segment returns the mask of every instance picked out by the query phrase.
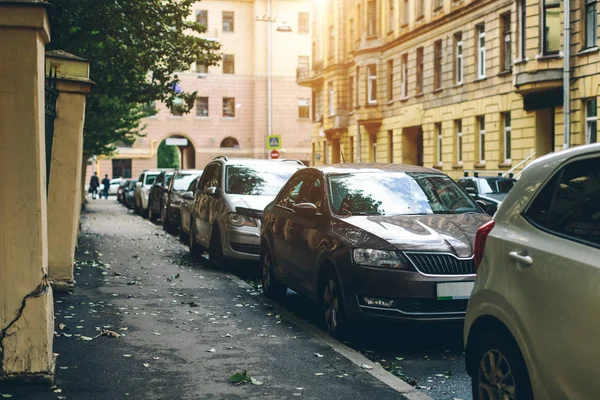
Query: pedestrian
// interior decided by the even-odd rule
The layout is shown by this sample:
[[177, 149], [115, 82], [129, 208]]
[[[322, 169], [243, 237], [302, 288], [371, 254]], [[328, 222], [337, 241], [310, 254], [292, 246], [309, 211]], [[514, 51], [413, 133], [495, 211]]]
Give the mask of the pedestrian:
[[[108, 175], [106, 174], [104, 179], [102, 181], [103, 189], [103, 193], [106, 199], [108, 199], [108, 195], [110, 186], [110, 180], [108, 179]], [[101, 195], [100, 198], [102, 197]]]
[[99, 179], [96, 171], [92, 177], [91, 176], [89, 187], [89, 192], [90, 194], [91, 192], [93, 200], [94, 198], [95, 200], [98, 193], [98, 188], [100, 184]]

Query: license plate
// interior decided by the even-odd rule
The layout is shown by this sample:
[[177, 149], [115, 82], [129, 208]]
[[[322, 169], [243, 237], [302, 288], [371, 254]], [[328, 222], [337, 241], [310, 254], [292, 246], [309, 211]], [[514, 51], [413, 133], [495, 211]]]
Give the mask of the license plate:
[[474, 282], [447, 282], [443, 283], [437, 283], [437, 300], [452, 300], [469, 299], [474, 286]]

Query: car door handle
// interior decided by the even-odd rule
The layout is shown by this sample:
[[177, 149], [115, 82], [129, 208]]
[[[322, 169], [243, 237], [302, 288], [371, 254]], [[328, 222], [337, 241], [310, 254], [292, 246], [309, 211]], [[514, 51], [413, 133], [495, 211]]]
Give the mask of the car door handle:
[[526, 266], [530, 266], [533, 264], [533, 260], [530, 256], [524, 255], [522, 255], [515, 251], [513, 251], [509, 253], [509, 258], [518, 263], [522, 264]]

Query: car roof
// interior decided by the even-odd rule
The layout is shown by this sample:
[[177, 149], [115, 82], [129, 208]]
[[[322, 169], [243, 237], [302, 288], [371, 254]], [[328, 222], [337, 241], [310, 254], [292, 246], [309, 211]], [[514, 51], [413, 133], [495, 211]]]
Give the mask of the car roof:
[[335, 164], [311, 167], [320, 171], [325, 175], [356, 173], [381, 172], [401, 172], [428, 173], [432, 174], [445, 175], [444, 173], [434, 169], [420, 166], [405, 164], [377, 163], [343, 163], [339, 164]]
[[203, 170], [195, 169], [183, 169], [185, 170], [181, 170], [177, 171], [178, 173], [191, 174], [200, 174], [204, 171]]
[[225, 158], [221, 156], [212, 160], [212, 162], [216, 161], [220, 161], [226, 164], [231, 164], [254, 165], [271, 165], [275, 163], [285, 163], [285, 165], [295, 165], [299, 167], [306, 167], [299, 160], [283, 159], [270, 160], [264, 159], [242, 158]]

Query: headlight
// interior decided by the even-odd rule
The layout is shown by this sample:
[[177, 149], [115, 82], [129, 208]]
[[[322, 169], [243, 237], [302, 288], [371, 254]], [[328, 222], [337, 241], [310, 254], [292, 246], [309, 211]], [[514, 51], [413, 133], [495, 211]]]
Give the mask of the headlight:
[[257, 226], [256, 222], [253, 218], [241, 215], [237, 213], [230, 213], [229, 216], [229, 224], [235, 227], [239, 227], [246, 226], [255, 227]]
[[408, 269], [409, 265], [408, 259], [399, 252], [386, 250], [362, 249], [354, 249], [352, 252], [353, 262], [358, 265], [377, 267], [382, 267], [398, 269]]

